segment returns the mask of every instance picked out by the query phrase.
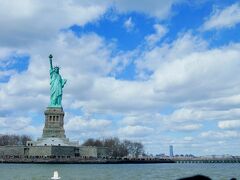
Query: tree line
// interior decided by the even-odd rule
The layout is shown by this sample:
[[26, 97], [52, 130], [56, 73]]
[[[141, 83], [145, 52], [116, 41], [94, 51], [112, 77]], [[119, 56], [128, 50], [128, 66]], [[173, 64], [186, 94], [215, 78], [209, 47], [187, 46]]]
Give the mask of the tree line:
[[30, 136], [26, 135], [0, 135], [0, 146], [13, 145], [26, 145], [27, 140], [28, 141], [31, 141], [32, 140]]
[[[127, 157], [125, 156], [138, 157], [144, 154], [144, 147], [141, 142], [136, 142], [128, 140], [119, 140], [119, 138], [115, 137], [111, 138], [107, 138], [102, 140], [98, 139], [89, 138], [81, 145], [86, 146], [106, 147], [109, 149], [109, 156], [116, 158], [119, 157]], [[30, 136], [26, 135], [0, 135], [0, 146], [13, 145], [26, 145], [26, 141], [31, 141], [32, 139]]]
[[124, 157], [129, 156], [134, 157], [138, 157], [143, 154], [144, 154], [144, 146], [139, 142], [135, 142], [128, 140], [124, 140], [122, 141], [118, 139], [120, 138], [115, 137], [113, 138], [109, 138], [101, 140], [99, 139], [95, 139], [91, 138], [86, 140], [82, 145], [85, 146], [90, 146], [105, 147], [109, 148], [109, 154], [110, 156], [115, 158], [120, 157]]

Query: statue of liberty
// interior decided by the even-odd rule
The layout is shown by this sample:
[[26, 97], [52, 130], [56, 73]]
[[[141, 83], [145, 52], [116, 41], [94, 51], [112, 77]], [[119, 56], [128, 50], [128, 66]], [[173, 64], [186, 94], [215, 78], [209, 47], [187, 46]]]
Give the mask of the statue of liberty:
[[55, 66], [53, 69], [52, 60], [53, 57], [50, 53], [49, 57], [50, 63], [50, 94], [51, 92], [50, 101], [50, 106], [48, 107], [62, 107], [61, 103], [62, 99], [62, 89], [66, 83], [67, 80], [66, 79], [62, 79], [61, 75], [59, 73], [59, 67]]

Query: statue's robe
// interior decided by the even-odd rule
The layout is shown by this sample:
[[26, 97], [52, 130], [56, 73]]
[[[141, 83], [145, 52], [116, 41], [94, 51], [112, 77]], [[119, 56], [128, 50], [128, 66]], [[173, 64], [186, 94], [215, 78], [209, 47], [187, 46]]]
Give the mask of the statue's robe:
[[63, 79], [62, 79], [60, 74], [55, 72], [54, 69], [50, 69], [50, 85], [51, 101], [51, 105], [56, 106], [61, 106], [62, 94], [62, 89], [65, 83]]

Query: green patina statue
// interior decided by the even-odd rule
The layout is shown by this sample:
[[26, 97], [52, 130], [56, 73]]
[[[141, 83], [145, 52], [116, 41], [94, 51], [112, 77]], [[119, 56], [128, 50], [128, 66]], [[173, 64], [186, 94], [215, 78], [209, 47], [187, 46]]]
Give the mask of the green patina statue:
[[61, 75], [59, 73], [59, 67], [55, 66], [53, 69], [52, 60], [53, 57], [50, 53], [49, 57], [50, 63], [50, 91], [51, 95], [50, 100], [50, 106], [48, 107], [62, 107], [61, 103], [62, 99], [62, 89], [66, 83], [67, 80], [66, 79], [62, 79]]

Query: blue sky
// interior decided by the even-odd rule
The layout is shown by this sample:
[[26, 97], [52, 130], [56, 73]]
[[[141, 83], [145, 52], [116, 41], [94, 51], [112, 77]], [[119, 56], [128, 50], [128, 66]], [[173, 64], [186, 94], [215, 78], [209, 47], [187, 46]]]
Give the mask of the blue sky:
[[81, 143], [88, 138], [97, 138], [116, 137], [143, 142], [146, 152], [155, 154], [168, 152], [169, 145], [173, 145], [176, 154], [194, 154], [198, 155], [221, 154], [228, 154], [239, 155], [240, 121], [240, 79], [238, 75], [240, 67], [240, 3], [236, 0], [206, 0], [199, 2], [193, 2], [189, 0], [166, 0], [156, 1], [152, 0], [132, 1], [123, 0], [87, 1], [64, 1], [54, 0], [50, 2], [25, 0], [9, 2], [2, 0], [0, 10], [0, 21], [2, 25], [0, 31], [0, 134], [12, 133], [17, 134], [30, 134], [34, 139], [41, 136], [44, 120], [43, 112], [49, 103], [49, 65], [48, 54], [53, 53], [53, 63], [61, 67], [60, 72], [68, 81], [64, 89], [63, 102], [63, 107], [65, 111], [65, 124], [66, 134], [70, 139], [77, 140]]

